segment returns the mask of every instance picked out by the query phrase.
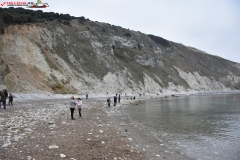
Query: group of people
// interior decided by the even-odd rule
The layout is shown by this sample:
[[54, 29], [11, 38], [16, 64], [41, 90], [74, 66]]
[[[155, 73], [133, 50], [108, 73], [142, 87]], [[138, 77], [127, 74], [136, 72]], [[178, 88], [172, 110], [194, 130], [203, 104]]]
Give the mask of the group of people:
[[[116, 106], [117, 102], [117, 100], [119, 104], [121, 99], [120, 93], [119, 96], [117, 93], [116, 96], [114, 96], [113, 100], [114, 98], [114, 106]], [[111, 105], [111, 101], [110, 96], [107, 100], [108, 107], [112, 106]], [[136, 99], [135, 95], [134, 97], [130, 97], [131, 100], [135, 100]], [[145, 95], [144, 92], [143, 95]], [[107, 94], [108, 94], [108, 93], [107, 92]], [[126, 97], [126, 94], [125, 95]], [[141, 97], [141, 94], [140, 95]], [[128, 99], [128, 98], [127, 97], [127, 99]]]
[[8, 101], [9, 106], [14, 104], [12, 103], [13, 101], [13, 97], [11, 93], [10, 93], [8, 97], [8, 93], [6, 89], [5, 89], [1, 91], [0, 92], [0, 98], [1, 96], [0, 101], [0, 108], [1, 110], [1, 105], [2, 103], [4, 108], [2, 109], [6, 109], [6, 100], [9, 99], [9, 103]]
[[[114, 105], [115, 107], [117, 103], [117, 99], [119, 104], [121, 99], [120, 93], [119, 96], [117, 93], [115, 97], [114, 95]], [[108, 106], [109, 108], [111, 104], [111, 100], [110, 97], [107, 99]]]
[[74, 96], [71, 97], [70, 105], [71, 119], [74, 120], [75, 120], [74, 115], [74, 110], [78, 109], [79, 114], [79, 118], [83, 117], [82, 116], [81, 112], [82, 108], [82, 102], [81, 98], [78, 98], [78, 99], [77, 103], [74, 99]]
[[[82, 102], [81, 97], [80, 99], [79, 97], [77, 101], [74, 100], [74, 96], [71, 97], [70, 105], [71, 119], [74, 120], [75, 120], [74, 115], [74, 111], [77, 110], [78, 110], [79, 114], [79, 118], [83, 117], [82, 116], [81, 112], [82, 110]], [[117, 102], [120, 103], [121, 99], [121, 98], [120, 94], [116, 94], [113, 98], [113, 100], [114, 104], [112, 105], [116, 106]], [[108, 107], [111, 107], [111, 101], [110, 96], [107, 100]], [[88, 98], [88, 94], [86, 94], [86, 101]], [[135, 101], [135, 96], [133, 98]], [[132, 100], [132, 97], [131, 98]]]

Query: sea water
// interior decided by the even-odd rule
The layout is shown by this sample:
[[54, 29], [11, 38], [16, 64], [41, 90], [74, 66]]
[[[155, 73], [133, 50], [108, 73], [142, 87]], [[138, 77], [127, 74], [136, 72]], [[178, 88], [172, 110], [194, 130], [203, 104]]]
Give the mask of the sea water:
[[153, 131], [159, 139], [164, 140], [164, 143], [170, 148], [183, 151], [191, 157], [201, 160], [240, 160], [240, 94], [217, 94], [219, 95], [214, 95], [174, 97], [146, 100], [141, 102], [136, 105], [132, 105], [123, 110], [128, 113], [132, 120], [147, 126]]

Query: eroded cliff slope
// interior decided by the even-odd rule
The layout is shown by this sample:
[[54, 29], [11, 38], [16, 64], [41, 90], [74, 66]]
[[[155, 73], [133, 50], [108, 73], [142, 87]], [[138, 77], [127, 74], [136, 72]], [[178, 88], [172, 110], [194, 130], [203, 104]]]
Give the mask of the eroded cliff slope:
[[226, 60], [220, 57], [211, 55], [196, 49], [176, 43], [154, 36], [145, 34], [104, 23], [88, 21], [81, 23], [76, 19], [70, 21], [72, 26], [64, 25], [56, 21], [18, 25], [10, 25], [4, 29], [4, 33], [0, 37], [0, 49], [1, 63], [0, 70], [3, 75], [3, 84], [7, 87], [10, 92], [35, 93], [44, 93], [48, 92], [57, 93], [76, 93], [80, 94], [91, 93], [127, 93], [129, 92], [142, 93], [180, 92], [191, 91], [231, 90], [240, 88], [240, 64]]

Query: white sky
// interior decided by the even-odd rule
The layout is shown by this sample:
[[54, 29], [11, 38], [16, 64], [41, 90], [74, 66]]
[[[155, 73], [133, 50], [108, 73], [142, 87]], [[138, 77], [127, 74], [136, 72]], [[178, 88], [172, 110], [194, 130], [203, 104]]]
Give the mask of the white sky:
[[42, 3], [49, 3], [49, 8], [41, 10], [48, 12], [54, 12], [66, 14], [77, 17], [83, 16], [93, 21], [106, 22], [114, 25], [148, 34], [152, 34], [166, 39], [171, 41], [176, 42], [199, 49], [213, 55], [217, 55], [229, 60], [240, 63], [240, 0], [78, 0], [74, 1], [58, 0], [42, 0]]

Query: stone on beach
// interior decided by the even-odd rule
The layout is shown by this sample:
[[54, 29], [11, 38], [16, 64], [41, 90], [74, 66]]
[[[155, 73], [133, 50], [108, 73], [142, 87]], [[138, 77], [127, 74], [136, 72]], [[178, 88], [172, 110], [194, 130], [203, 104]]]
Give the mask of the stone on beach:
[[3, 143], [2, 148], [6, 148], [12, 143], [7, 143], [5, 144], [4, 145]]
[[49, 121], [48, 124], [54, 124], [54, 122], [53, 121]]
[[51, 149], [56, 149], [60, 148], [56, 145], [52, 145], [47, 148]]
[[14, 127], [10, 128], [12, 129], [18, 129], [20, 127], [16, 126]]
[[4, 125], [0, 125], [0, 131], [4, 129]]
[[62, 158], [66, 158], [66, 155], [64, 154], [60, 154], [61, 159]]
[[157, 154], [156, 157], [158, 158], [162, 157], [161, 156]]

